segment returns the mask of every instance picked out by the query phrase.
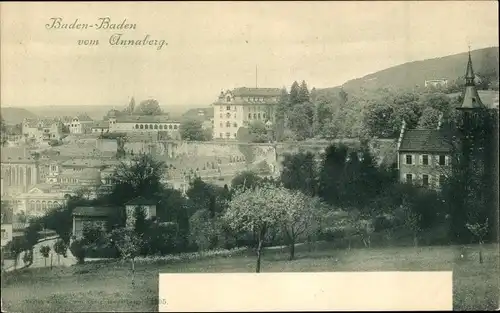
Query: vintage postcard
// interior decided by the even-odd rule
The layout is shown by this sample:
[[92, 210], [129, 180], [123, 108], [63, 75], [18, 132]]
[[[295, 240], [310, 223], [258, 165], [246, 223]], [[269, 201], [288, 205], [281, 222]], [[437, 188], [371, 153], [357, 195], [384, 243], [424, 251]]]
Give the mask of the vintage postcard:
[[5, 2], [0, 4], [1, 204], [1, 312], [136, 312], [418, 310], [498, 310], [500, 297], [498, 146], [499, 72], [498, 7], [497, 1], [348, 1], [76, 2]]

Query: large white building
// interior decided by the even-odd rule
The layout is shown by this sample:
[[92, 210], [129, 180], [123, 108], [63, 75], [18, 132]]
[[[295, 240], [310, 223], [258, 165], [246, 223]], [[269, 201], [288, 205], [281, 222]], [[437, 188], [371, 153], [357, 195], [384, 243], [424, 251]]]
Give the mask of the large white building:
[[240, 127], [246, 126], [253, 121], [258, 120], [264, 123], [268, 121], [275, 122], [275, 117], [276, 105], [278, 104], [281, 93], [280, 88], [251, 88], [242, 87], [223, 92], [222, 90], [217, 101], [212, 104], [214, 112], [213, 129], [213, 139], [236, 139], [237, 132]]

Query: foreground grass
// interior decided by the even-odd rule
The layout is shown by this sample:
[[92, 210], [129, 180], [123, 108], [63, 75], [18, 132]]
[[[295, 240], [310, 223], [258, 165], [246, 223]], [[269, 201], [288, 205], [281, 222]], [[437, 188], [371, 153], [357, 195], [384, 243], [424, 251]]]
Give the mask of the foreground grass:
[[[250, 252], [239, 256], [211, 258], [171, 264], [140, 264], [136, 265], [135, 286], [131, 284], [130, 265], [119, 262], [92, 263], [64, 268], [53, 268], [29, 269], [15, 273], [11, 273], [2, 280], [2, 295], [4, 310], [11, 312], [66, 312], [99, 311], [157, 311], [158, 273], [178, 273], [201, 272], [209, 273], [254, 272], [255, 258]], [[484, 255], [484, 264], [478, 262], [477, 247], [470, 247], [471, 253], [464, 258], [459, 258], [460, 252], [459, 247], [382, 248], [343, 250], [336, 250], [326, 245], [310, 251], [307, 246], [297, 247], [297, 258], [293, 261], [287, 261], [287, 251], [278, 249], [265, 251], [261, 272], [311, 272], [334, 271], [425, 271], [452, 270], [454, 282], [454, 310], [495, 310], [498, 306], [500, 285], [499, 256], [498, 245], [487, 246]]]

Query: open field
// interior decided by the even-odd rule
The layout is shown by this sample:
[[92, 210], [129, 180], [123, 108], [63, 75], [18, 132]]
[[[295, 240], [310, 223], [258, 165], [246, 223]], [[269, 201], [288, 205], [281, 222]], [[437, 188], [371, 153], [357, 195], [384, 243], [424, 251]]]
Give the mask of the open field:
[[[65, 312], [88, 311], [157, 311], [158, 273], [215, 272], [219, 273], [236, 272], [254, 272], [255, 256], [249, 252], [238, 256], [209, 258], [180, 263], [160, 264], [136, 264], [135, 286], [131, 285], [130, 264], [118, 262], [95, 263], [50, 269], [46, 268], [29, 269], [16, 273], [8, 273], [2, 280], [2, 295], [4, 310], [12, 312]], [[483, 265], [479, 263], [477, 246], [470, 246], [464, 258], [460, 258], [461, 250], [456, 246], [354, 249], [349, 251], [332, 249], [326, 243], [310, 251], [307, 245], [297, 246], [296, 251], [296, 261], [287, 261], [287, 251], [280, 249], [267, 250], [263, 257], [262, 272], [341, 271], [414, 271], [453, 270], [454, 288], [454, 310], [493, 310], [498, 307], [500, 285], [499, 256], [498, 244], [485, 246]]]

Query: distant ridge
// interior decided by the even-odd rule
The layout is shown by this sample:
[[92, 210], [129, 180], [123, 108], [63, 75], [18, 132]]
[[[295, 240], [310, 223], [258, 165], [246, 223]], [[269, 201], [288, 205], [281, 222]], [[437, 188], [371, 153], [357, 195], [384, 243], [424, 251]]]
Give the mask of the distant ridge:
[[1, 107], [1, 109], [0, 113], [6, 124], [13, 125], [22, 123], [25, 118], [37, 118], [38, 116], [32, 112], [27, 110], [23, 108], [9, 107]]
[[[347, 92], [351, 92], [355, 93], [363, 89], [371, 90], [380, 88], [411, 89], [424, 86], [425, 80], [442, 79], [446, 79], [452, 81], [464, 76], [467, 59], [467, 52], [425, 60], [405, 63], [358, 78], [348, 81], [341, 86], [318, 89], [318, 95], [338, 92], [341, 87]], [[472, 51], [471, 55], [476, 74], [482, 77], [497, 78], [491, 80], [498, 82], [499, 64], [499, 47], [490, 47]]]

